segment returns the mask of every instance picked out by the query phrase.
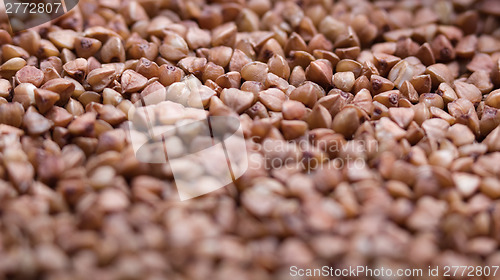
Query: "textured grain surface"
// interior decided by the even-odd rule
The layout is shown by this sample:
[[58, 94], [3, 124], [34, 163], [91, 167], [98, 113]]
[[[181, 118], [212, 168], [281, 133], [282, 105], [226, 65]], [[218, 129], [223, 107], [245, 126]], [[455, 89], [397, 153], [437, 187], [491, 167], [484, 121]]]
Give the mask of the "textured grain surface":
[[[5, 17], [0, 18], [0, 279], [291, 279], [289, 267], [314, 268], [326, 265], [341, 268], [348, 266], [422, 268], [439, 265], [499, 265], [500, 230], [500, 1], [280, 1], [260, 0], [238, 1], [155, 1], [81, 0], [78, 6], [58, 20], [12, 35]], [[202, 82], [200, 93], [202, 105], [210, 116], [238, 116], [247, 142], [249, 169], [238, 181], [214, 192], [181, 203], [169, 164], [146, 164], [137, 160], [125, 130], [133, 103], [155, 98], [157, 92], [184, 99], [181, 81], [190, 74]], [[184, 112], [171, 104], [148, 115], [147, 108], [134, 115], [134, 123], [146, 127], [151, 115], [167, 127], [180, 120], [199, 117], [195, 111]], [[171, 138], [167, 144], [177, 153], [211, 145], [209, 139], [195, 136], [195, 127], [179, 131], [179, 137], [192, 137], [193, 147], [183, 147], [180, 138]], [[202, 168], [187, 161], [182, 170], [195, 173]], [[219, 164], [207, 167], [216, 173]]]

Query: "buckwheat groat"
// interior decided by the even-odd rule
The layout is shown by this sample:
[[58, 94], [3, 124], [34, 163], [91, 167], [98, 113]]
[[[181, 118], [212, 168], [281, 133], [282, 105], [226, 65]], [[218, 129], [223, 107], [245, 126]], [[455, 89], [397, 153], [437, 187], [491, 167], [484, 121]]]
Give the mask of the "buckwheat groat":
[[[499, 260], [500, 193], [500, 1], [489, 0], [395, 1], [274, 1], [266, 0], [216, 1], [153, 1], [83, 0], [63, 16], [29, 30], [13, 33], [6, 15], [0, 17], [0, 279], [289, 279], [301, 269], [358, 267], [423, 269], [455, 265], [475, 268], [473, 278], [494, 279]], [[181, 187], [191, 183], [194, 191], [217, 189], [196, 198], [180, 201], [183, 196], [197, 196]], [[240, 129], [247, 150], [230, 141], [231, 133]], [[239, 160], [248, 155], [244, 165], [236, 165], [228, 150]], [[133, 144], [145, 143], [140, 154]], [[374, 278], [363, 273], [352, 279]], [[231, 182], [221, 189], [215, 187], [222, 182]], [[421, 279], [416, 273], [407, 279]]]

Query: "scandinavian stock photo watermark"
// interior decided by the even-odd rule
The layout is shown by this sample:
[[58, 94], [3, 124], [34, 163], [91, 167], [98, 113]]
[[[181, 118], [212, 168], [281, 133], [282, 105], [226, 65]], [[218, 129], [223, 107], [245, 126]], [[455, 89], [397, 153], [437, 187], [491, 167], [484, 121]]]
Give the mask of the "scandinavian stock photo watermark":
[[181, 200], [185, 200], [205, 194], [225, 186], [242, 176], [248, 166], [245, 141], [241, 125], [238, 119], [232, 116], [209, 116], [203, 105], [203, 91], [208, 90], [195, 76], [188, 76], [183, 81], [175, 83], [166, 88], [157, 89], [141, 99], [130, 110], [128, 115], [130, 122], [128, 134], [138, 161], [149, 163], [166, 163], [170, 165]]
[[6, 15], [11, 28], [12, 32], [18, 32], [49, 22], [58, 18], [67, 13], [75, 7], [76, 7], [79, 1], [77, 0], [3, 0], [3, 5], [0, 4], [0, 15]]
[[[231, 115], [216, 116], [210, 115], [204, 108], [213, 92], [193, 75], [189, 75], [182, 80], [167, 87], [160, 87], [142, 96], [129, 111], [128, 116], [129, 121], [128, 138], [133, 147], [136, 158], [144, 163], [169, 163], [181, 200], [187, 200], [216, 190], [226, 186], [241, 177], [249, 168], [270, 170], [293, 166], [307, 172], [313, 172], [325, 167], [341, 169], [347, 166], [358, 169], [365, 168], [366, 160], [355, 155], [365, 153], [367, 144], [361, 140], [349, 141], [349, 145], [344, 145], [319, 139], [311, 143], [310, 139], [300, 138], [292, 141], [280, 140], [266, 140], [261, 142], [255, 137], [245, 139], [241, 122], [238, 117]], [[249, 156], [251, 152], [260, 154], [263, 158], [255, 164], [249, 165]], [[331, 154], [340, 156], [329, 159]], [[310, 150], [314, 150], [316, 154], [311, 154]], [[249, 143], [254, 147], [249, 149]]]
[[309, 268], [294, 266], [289, 267], [289, 274], [292, 279], [307, 277], [317, 277], [327, 279], [332, 279], [332, 277], [365, 278], [364, 277], [383, 279], [440, 279], [443, 277], [449, 277], [463, 279], [470, 279], [476, 277], [496, 277], [499, 273], [500, 266], [496, 265], [475, 266], [469, 265], [461, 265], [429, 266], [420, 268], [398, 267], [386, 267], [382, 266], [376, 267], [372, 267], [364, 265], [341, 267], [334, 267], [325, 265], [325, 266], [314, 268]]
[[[293, 141], [273, 140], [267, 140], [257, 146], [256, 151], [263, 155], [264, 159], [252, 167], [258, 169], [263, 168], [267, 170], [273, 169], [277, 169], [292, 165], [298, 165], [299, 169], [311, 172], [324, 168], [329, 168], [342, 169], [345, 167], [352, 167], [358, 169], [365, 168], [367, 164], [365, 158], [356, 156], [367, 152], [366, 143], [364, 140], [354, 140], [350, 141], [349, 145], [343, 145], [339, 143], [332, 143], [327, 140], [315, 140], [313, 144], [307, 137]], [[331, 159], [327, 158], [327, 156], [332, 155], [342, 155]], [[310, 154], [311, 149], [316, 152], [316, 156]], [[251, 137], [250, 140], [256, 142], [255, 137]]]

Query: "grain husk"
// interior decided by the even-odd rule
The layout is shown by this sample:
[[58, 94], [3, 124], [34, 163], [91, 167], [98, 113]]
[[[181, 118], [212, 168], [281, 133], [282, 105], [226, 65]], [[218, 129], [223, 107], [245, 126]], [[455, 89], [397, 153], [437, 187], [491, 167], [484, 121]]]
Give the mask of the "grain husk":
[[327, 60], [323, 59], [318, 60], [314, 61], [306, 68], [305, 73], [306, 78], [318, 84], [323, 87], [327, 87], [331, 86], [332, 82], [332, 75], [333, 75], [331, 63]]

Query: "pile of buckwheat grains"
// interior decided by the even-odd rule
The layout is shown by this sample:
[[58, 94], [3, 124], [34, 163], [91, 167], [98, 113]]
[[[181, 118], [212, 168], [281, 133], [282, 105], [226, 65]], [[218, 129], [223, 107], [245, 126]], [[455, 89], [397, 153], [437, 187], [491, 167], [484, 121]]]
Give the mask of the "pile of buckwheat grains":
[[[330, 0], [278, 1], [269, 0], [80, 0], [78, 6], [58, 20], [12, 35], [3, 6], [0, 11], [0, 279], [156, 279], [242, 279], [247, 280], [291, 279], [290, 266], [305, 268], [364, 266], [370, 267], [421, 268], [450, 265], [484, 266], [500, 264], [500, 0], [406, 0], [402, 1]], [[180, 202], [169, 164], [149, 164], [138, 161], [124, 131], [130, 107], [147, 95], [193, 74], [207, 87], [201, 98], [208, 114], [238, 116], [249, 148], [249, 170], [233, 184], [197, 198]]]

